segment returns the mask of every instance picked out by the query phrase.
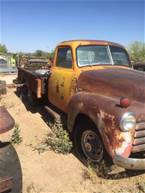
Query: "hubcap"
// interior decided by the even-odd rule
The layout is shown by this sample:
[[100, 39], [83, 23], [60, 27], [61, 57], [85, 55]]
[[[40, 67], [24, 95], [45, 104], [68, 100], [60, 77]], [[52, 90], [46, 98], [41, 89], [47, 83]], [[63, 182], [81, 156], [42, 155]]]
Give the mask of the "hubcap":
[[94, 162], [99, 162], [103, 157], [103, 147], [101, 142], [99, 138], [95, 132], [91, 130], [87, 130], [83, 132], [81, 140], [81, 145], [83, 152], [88, 159]]

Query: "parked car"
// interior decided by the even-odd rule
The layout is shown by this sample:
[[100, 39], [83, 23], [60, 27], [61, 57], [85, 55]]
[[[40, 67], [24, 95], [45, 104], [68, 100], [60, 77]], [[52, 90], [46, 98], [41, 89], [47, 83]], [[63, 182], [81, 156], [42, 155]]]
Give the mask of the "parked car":
[[128, 53], [124, 47], [116, 43], [106, 41], [79, 40], [67, 41], [61, 43], [56, 47], [53, 64], [50, 70], [35, 70], [27, 68], [18, 68], [18, 80], [21, 85], [21, 91], [29, 94], [33, 100], [46, 99], [53, 105], [44, 107], [50, 112], [54, 111], [53, 106], [65, 113], [67, 116], [67, 128], [73, 137], [74, 145], [77, 155], [84, 163], [91, 162], [99, 163], [108, 155], [116, 165], [129, 169], [136, 170], [145, 170], [145, 158], [143, 159], [145, 148], [145, 88], [144, 84], [145, 78], [144, 74], [131, 68], [131, 64]]
[[0, 73], [16, 73], [17, 72], [17, 68], [15, 67], [13, 67], [9, 64], [8, 63], [6, 59], [0, 58]]
[[[0, 193], [22, 193], [22, 173], [20, 164], [18, 156], [12, 144], [8, 142], [4, 142], [0, 141]], [[15, 123], [14, 120], [5, 108], [6, 107], [0, 107], [0, 134], [4, 133], [8, 131], [13, 128]], [[4, 85], [3, 88], [2, 92], [0, 92], [0, 96], [2, 94], [4, 90]], [[1, 86], [3, 82], [1, 82], [0, 84], [0, 88]]]
[[145, 71], [145, 62], [139, 62], [133, 65], [134, 69], [142, 71]]

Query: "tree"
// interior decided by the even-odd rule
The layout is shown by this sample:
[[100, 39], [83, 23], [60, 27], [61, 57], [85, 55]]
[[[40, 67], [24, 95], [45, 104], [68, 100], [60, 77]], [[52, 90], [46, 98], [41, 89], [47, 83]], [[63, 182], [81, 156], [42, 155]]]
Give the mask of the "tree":
[[54, 56], [54, 50], [50, 50], [52, 51], [48, 53], [49, 60], [50, 58], [51, 60]]
[[142, 62], [145, 61], [145, 43], [137, 41], [136, 41], [132, 43], [131, 43], [128, 48], [128, 49], [131, 59], [134, 63], [138, 62]]
[[42, 57], [43, 53], [43, 51], [41, 50], [36, 50], [34, 54], [34, 55], [38, 57]]
[[0, 44], [0, 53], [7, 53], [7, 51], [8, 51], [6, 46], [4, 44]]
[[48, 57], [48, 52], [47, 52], [40, 50], [36, 50], [34, 54], [34, 56], [39, 57]]

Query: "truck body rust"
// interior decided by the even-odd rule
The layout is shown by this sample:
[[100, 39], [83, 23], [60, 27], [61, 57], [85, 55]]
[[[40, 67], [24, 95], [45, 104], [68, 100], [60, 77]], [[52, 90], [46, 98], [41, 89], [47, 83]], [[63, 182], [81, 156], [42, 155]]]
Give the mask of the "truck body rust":
[[[143, 73], [132, 69], [130, 63], [129, 56], [124, 47], [118, 44], [106, 41], [100, 41], [78, 40], [76, 41], [68, 41], [60, 43], [56, 48], [52, 68], [45, 74], [38, 76], [32, 71], [20, 68], [18, 75], [20, 83], [25, 83], [30, 93], [35, 93], [38, 99], [44, 96], [49, 102], [67, 114], [68, 130], [73, 133], [76, 127], [76, 124], [81, 121], [78, 117], [88, 117], [95, 126], [101, 137], [104, 147], [115, 163], [123, 167], [134, 169], [145, 169], [145, 160], [139, 165], [140, 161], [131, 159], [132, 154], [138, 152], [142, 155], [142, 152], [145, 152], [145, 87], [143, 83], [145, 82], [145, 77]], [[95, 151], [94, 144], [91, 144], [91, 135], [86, 144], [83, 144], [91, 128], [88, 127], [87, 133], [86, 131], [81, 131], [80, 138], [82, 149], [82, 151], [87, 158], [85, 159], [93, 159], [88, 157], [94, 147], [94, 153]], [[131, 120], [134, 121], [135, 128], [129, 129], [125, 131], [121, 127], [121, 119], [127, 115], [131, 116]], [[95, 138], [97, 134], [97, 131], [93, 137]], [[124, 101], [128, 101], [128, 103], [124, 104]], [[144, 168], [142, 166], [144, 161]], [[33, 85], [37, 82], [36, 86]], [[65, 53], [63, 57], [61, 55]]]

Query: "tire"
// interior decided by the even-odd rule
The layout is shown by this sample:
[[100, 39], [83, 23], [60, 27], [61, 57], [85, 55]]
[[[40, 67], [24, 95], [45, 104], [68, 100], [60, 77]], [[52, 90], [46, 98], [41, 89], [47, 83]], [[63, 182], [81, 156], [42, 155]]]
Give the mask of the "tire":
[[2, 179], [6, 177], [12, 177], [13, 179], [13, 185], [12, 190], [8, 191], [5, 192], [8, 193], [22, 193], [22, 173], [20, 163], [16, 152], [13, 146], [9, 143], [0, 143], [0, 179]]
[[[99, 133], [96, 127], [89, 119], [86, 118], [79, 121], [78, 120], [74, 129], [73, 136], [73, 140], [75, 152], [76, 155], [83, 164], [88, 167], [90, 165], [94, 168], [96, 168], [96, 174], [100, 177], [107, 179], [109, 179], [109, 172], [111, 171], [112, 161], [110, 157], [107, 153], [105, 149]], [[91, 138], [90, 139], [92, 142], [91, 142], [88, 141], [89, 144], [86, 145], [87, 150], [94, 150], [93, 156], [86, 151], [85, 150], [84, 142], [88, 135], [89, 136], [92, 135], [94, 136]], [[91, 144], [93, 141], [93, 145], [91, 147]]]
[[31, 93], [29, 90], [26, 85], [22, 86], [17, 89], [17, 94], [21, 99], [23, 101], [27, 101], [32, 105], [38, 104], [37, 103], [37, 99], [35, 95], [36, 94]]
[[28, 95], [28, 90], [26, 86], [24, 84], [23, 86], [17, 87], [16, 94], [17, 92], [17, 96], [22, 98], [23, 97], [27, 95]]
[[91, 162], [92, 163], [99, 163], [104, 159], [104, 155], [105, 151], [104, 150], [104, 146], [101, 139], [96, 127], [95, 126], [95, 125], [90, 122], [85, 122], [81, 121], [76, 124], [73, 137], [75, 151], [79, 159], [86, 165]]

